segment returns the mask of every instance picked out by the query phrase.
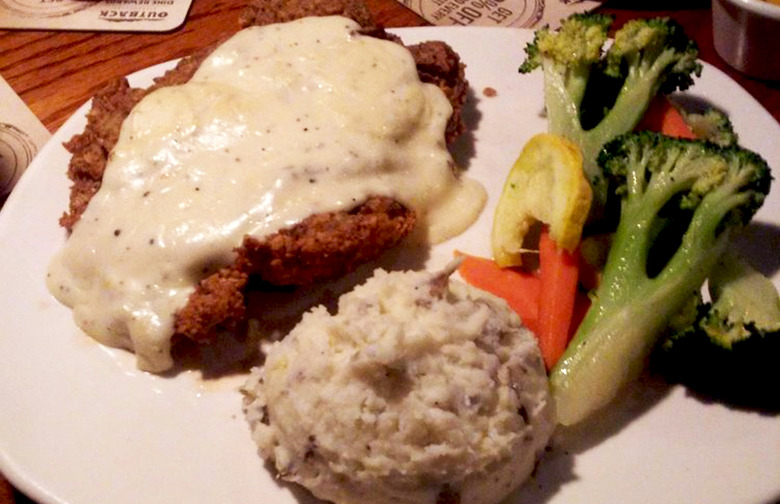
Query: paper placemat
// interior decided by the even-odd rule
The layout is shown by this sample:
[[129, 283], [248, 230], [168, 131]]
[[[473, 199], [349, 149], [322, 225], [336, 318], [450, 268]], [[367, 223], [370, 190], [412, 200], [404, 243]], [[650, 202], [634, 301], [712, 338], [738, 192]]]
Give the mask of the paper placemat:
[[573, 13], [591, 11], [601, 4], [597, 1], [585, 0], [399, 0], [397, 1], [415, 12], [431, 23], [438, 26], [478, 26], [536, 28], [546, 25], [557, 29], [561, 19]]
[[134, 31], [155, 32], [170, 31], [180, 26], [186, 19], [192, 0], [0, 0], [0, 28], [21, 29], [70, 30], [99, 31]]
[[0, 198], [4, 198], [12, 189], [21, 175], [38, 152], [49, 139], [51, 134], [4, 79], [0, 78], [0, 101], [3, 105], [0, 109]]

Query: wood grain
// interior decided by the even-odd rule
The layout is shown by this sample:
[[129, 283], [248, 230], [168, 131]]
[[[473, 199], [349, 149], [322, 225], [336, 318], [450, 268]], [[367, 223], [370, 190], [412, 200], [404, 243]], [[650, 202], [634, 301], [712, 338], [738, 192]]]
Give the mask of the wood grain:
[[[171, 59], [178, 58], [215, 42], [236, 30], [238, 15], [247, 0], [194, 0], [188, 19], [182, 27], [170, 33], [105, 33], [20, 30], [0, 30], [0, 73], [52, 133], [80, 106], [87, 101], [104, 82]], [[670, 10], [639, 10], [640, 6], [649, 2], [619, 2], [615, 0], [604, 5], [600, 10], [616, 16], [616, 27], [632, 17], [670, 16], [680, 22], [699, 45], [702, 59], [722, 70], [743, 87], [780, 122], [780, 83], [768, 83], [743, 76], [726, 65], [717, 55], [713, 46], [709, 2], [697, 2], [692, 6]], [[366, 0], [379, 23], [387, 27], [421, 26], [428, 23], [393, 0]], [[34, 504], [15, 489], [0, 475], [0, 504]]]

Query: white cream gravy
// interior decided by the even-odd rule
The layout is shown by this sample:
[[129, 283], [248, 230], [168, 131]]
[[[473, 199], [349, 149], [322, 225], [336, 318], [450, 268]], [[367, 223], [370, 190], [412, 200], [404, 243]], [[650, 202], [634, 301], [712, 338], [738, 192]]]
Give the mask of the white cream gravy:
[[233, 251], [245, 235], [264, 236], [294, 224], [314, 213], [351, 209], [371, 195], [388, 195], [414, 209], [432, 244], [463, 232], [476, 218], [485, 203], [485, 191], [477, 182], [453, 174], [453, 161], [444, 144], [444, 130], [452, 109], [443, 92], [433, 85], [421, 83], [409, 51], [397, 44], [357, 34], [358, 24], [342, 17], [323, 17], [242, 30], [215, 50], [187, 84], [155, 90], [136, 105], [122, 126], [119, 141], [112, 151], [99, 192], [95, 195], [61, 251], [50, 264], [48, 288], [64, 304], [72, 308], [77, 325], [100, 342], [135, 351], [139, 368], [159, 373], [171, 367], [170, 347], [175, 312], [183, 306], [204, 274], [233, 261]]

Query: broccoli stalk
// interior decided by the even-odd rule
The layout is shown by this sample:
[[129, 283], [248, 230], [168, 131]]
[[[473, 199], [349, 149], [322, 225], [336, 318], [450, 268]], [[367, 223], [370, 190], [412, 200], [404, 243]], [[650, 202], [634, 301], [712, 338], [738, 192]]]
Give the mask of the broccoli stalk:
[[771, 176], [766, 162], [757, 154], [737, 147], [723, 148], [709, 142], [674, 139], [647, 131], [620, 136], [605, 145], [598, 159], [605, 175], [622, 199], [621, 214], [599, 286], [594, 293], [593, 303], [568, 348], [550, 374], [551, 386], [560, 421], [564, 425], [575, 423], [609, 402], [626, 383], [636, 377], [657, 340], [669, 321], [701, 287], [727, 244], [732, 230], [748, 222], [760, 206], [769, 190]]
[[536, 31], [534, 39], [526, 48], [526, 59], [520, 67], [520, 73], [527, 73], [541, 66], [544, 76], [545, 98], [549, 132], [564, 136], [579, 145], [583, 152], [584, 170], [594, 190], [594, 211], [605, 204], [606, 190], [597, 160], [598, 152], [607, 141], [633, 130], [643, 116], [653, 97], [658, 93], [667, 94], [677, 89], [686, 90], [693, 82], [692, 74], [699, 75], [702, 67], [697, 60], [698, 52], [697, 45], [684, 34], [679, 24], [668, 19], [631, 20], [615, 33], [614, 42], [606, 52], [602, 51], [613, 17], [586, 12], [565, 18], [557, 32], [544, 28]]
[[776, 364], [780, 352], [780, 295], [772, 282], [735, 253], [730, 251], [723, 255], [708, 279], [711, 302], [704, 303], [699, 295], [688, 316], [681, 316], [670, 328], [669, 333], [654, 352], [652, 358], [653, 367], [671, 381], [683, 383], [693, 390], [740, 406], [780, 411], [780, 367]]

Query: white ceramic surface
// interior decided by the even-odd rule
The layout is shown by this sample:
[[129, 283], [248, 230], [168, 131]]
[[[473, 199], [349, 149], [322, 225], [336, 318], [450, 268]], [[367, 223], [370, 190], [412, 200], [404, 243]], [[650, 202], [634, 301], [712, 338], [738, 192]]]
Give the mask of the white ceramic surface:
[[729, 65], [750, 76], [773, 81], [780, 80], [780, 5], [758, 0], [712, 0], [713, 39], [716, 51]]
[[[15, 484], [42, 504], [193, 504], [314, 502], [304, 491], [277, 483], [256, 454], [240, 410], [241, 399], [236, 389], [244, 376], [209, 379], [192, 370], [164, 378], [138, 372], [129, 354], [98, 345], [75, 329], [69, 312], [46, 292], [44, 277], [49, 259], [66, 238], [56, 223], [67, 203], [68, 183], [65, 172], [68, 156], [60, 143], [84, 127], [85, 105], [61, 129], [24, 174], [0, 215], [0, 470]], [[780, 418], [704, 403], [682, 389], [646, 380], [635, 385], [601, 416], [577, 429], [562, 431], [532, 480], [509, 499], [506, 504], [649, 503], [766, 504], [780, 499]], [[544, 130], [541, 71], [526, 76], [516, 72], [531, 31], [511, 29], [467, 28], [418, 28], [396, 30], [408, 42], [443, 38], [462, 54], [475, 96], [467, 116], [474, 132], [457, 145], [457, 158], [471, 175], [483, 181], [492, 197], [479, 222], [465, 234], [432, 250], [426, 261], [431, 268], [447, 263], [454, 249], [487, 256], [491, 214], [504, 177], [524, 142], [533, 134]], [[716, 69], [706, 64], [702, 79], [687, 93], [688, 98], [713, 102], [730, 114], [745, 146], [762, 153], [774, 165], [780, 164], [780, 126], [743, 90]], [[776, 189], [757, 217], [752, 234], [761, 265], [780, 284], [780, 263], [775, 253], [780, 243], [780, 194]], [[133, 84], [144, 85], [164, 70], [161, 65], [134, 75]]]

